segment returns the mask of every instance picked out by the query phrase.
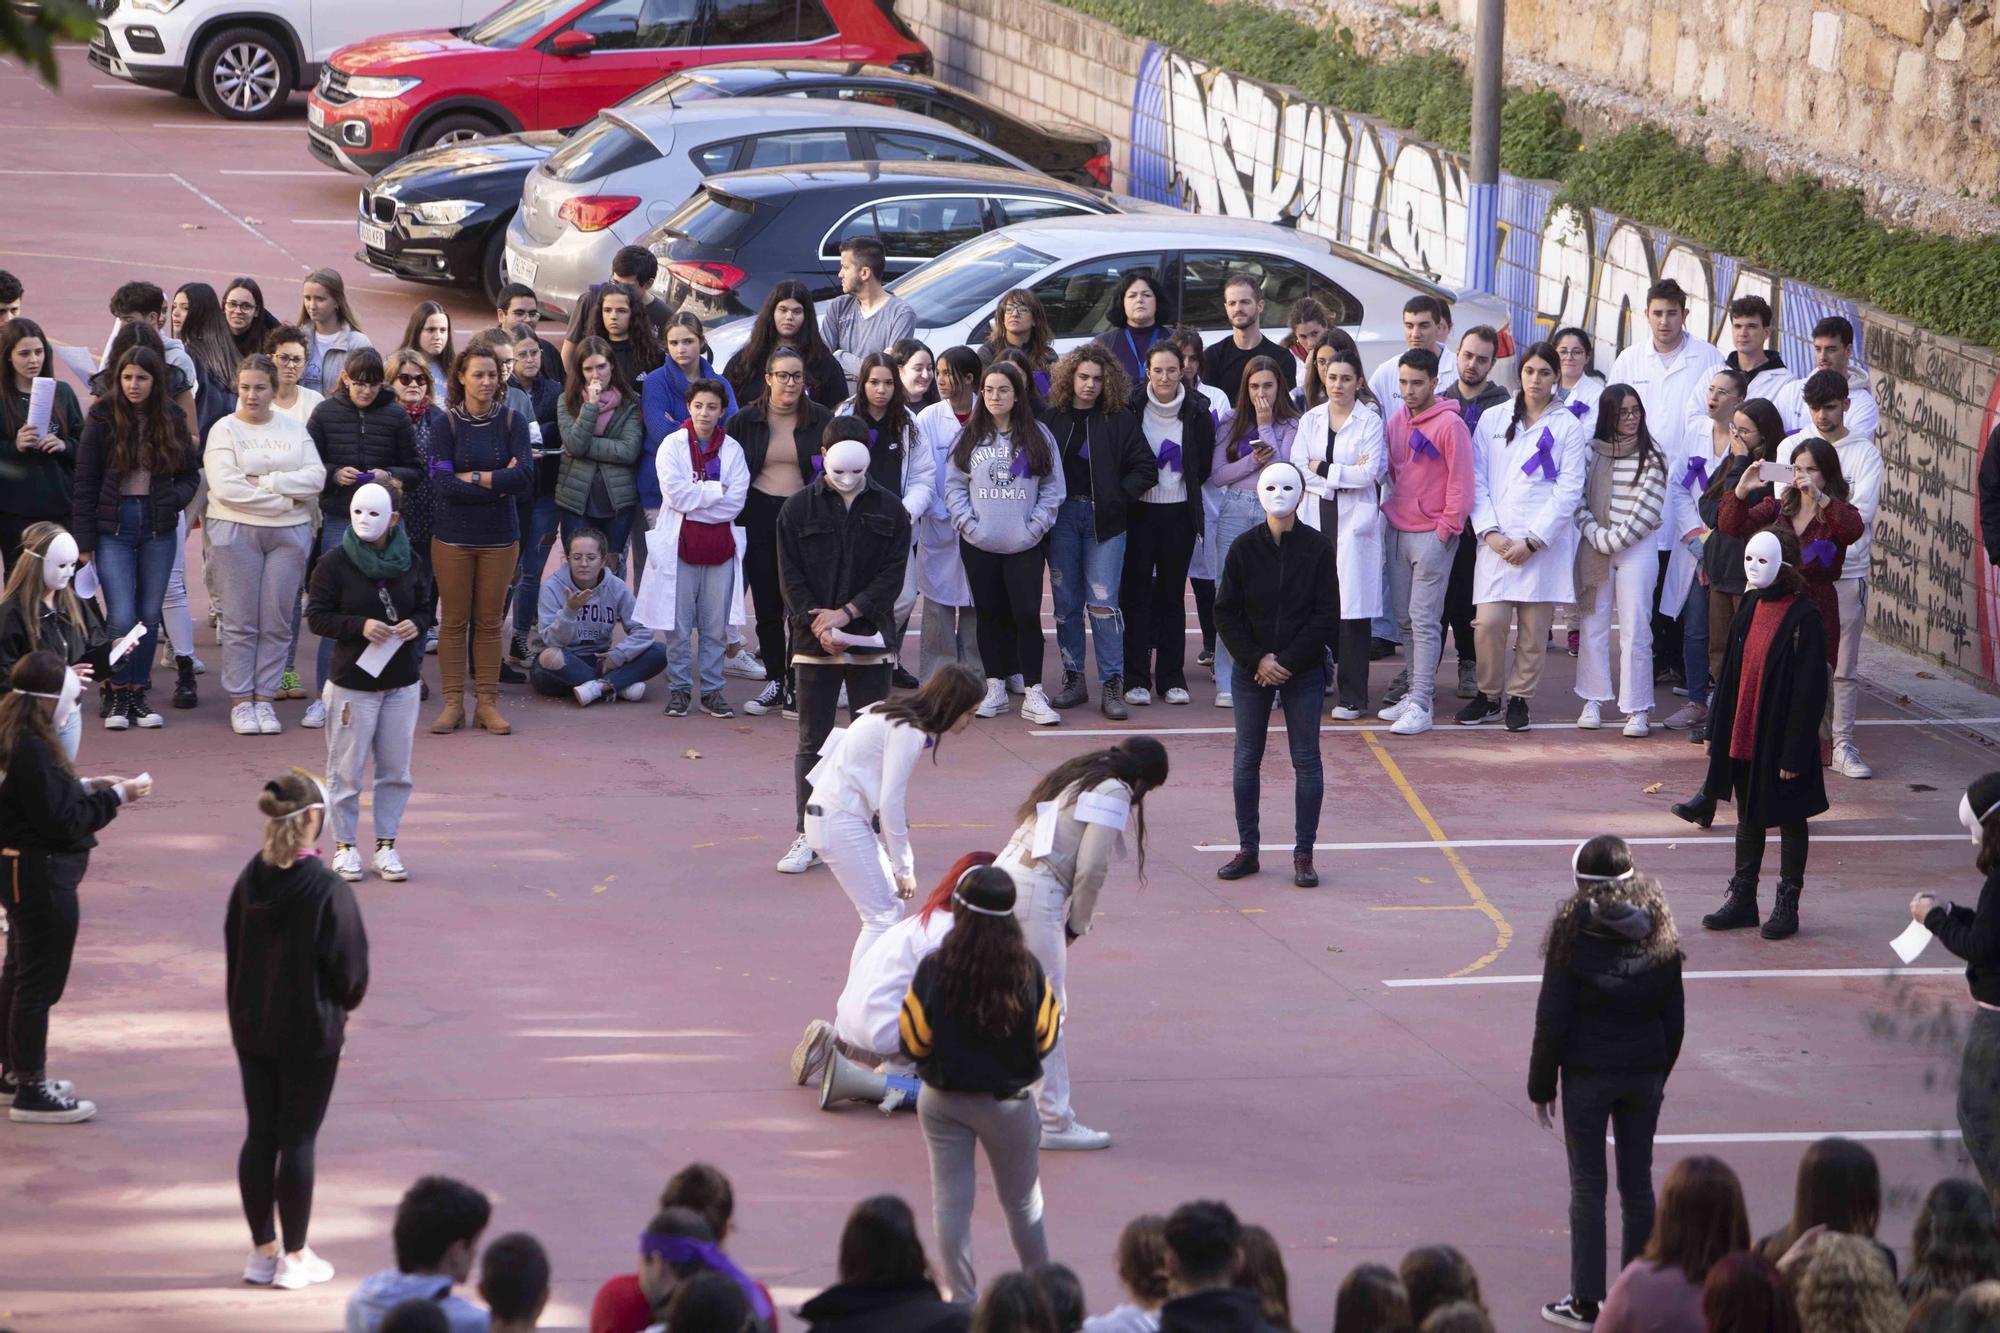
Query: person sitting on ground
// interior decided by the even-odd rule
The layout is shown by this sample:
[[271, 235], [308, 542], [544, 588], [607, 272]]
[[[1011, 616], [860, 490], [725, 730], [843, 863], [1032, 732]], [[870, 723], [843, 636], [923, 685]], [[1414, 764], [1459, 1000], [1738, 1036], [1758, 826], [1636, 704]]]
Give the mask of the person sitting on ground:
[[[733, 1189], [727, 1176], [719, 1168], [704, 1162], [693, 1162], [672, 1176], [664, 1187], [656, 1205], [662, 1210], [691, 1210], [705, 1220], [718, 1245], [727, 1240], [733, 1227]], [[653, 1320], [653, 1308], [643, 1286], [642, 1274], [622, 1274], [605, 1280], [592, 1303], [590, 1333], [639, 1333]], [[771, 1317], [773, 1333], [778, 1325], [775, 1310]], [[770, 1294], [759, 1286], [767, 1300]]]
[[1350, 1271], [1337, 1292], [1333, 1333], [1410, 1333], [1414, 1326], [1410, 1316], [1409, 1294], [1397, 1272], [1383, 1264], [1365, 1263]]
[[1790, 1288], [1774, 1264], [1758, 1255], [1744, 1252], [1724, 1256], [1712, 1266], [1702, 1288], [1702, 1310], [1707, 1322], [1706, 1333], [1801, 1333], [1798, 1313]]
[[1272, 1233], [1260, 1225], [1246, 1225], [1242, 1228], [1241, 1247], [1243, 1259], [1235, 1280], [1235, 1287], [1257, 1293], [1262, 1317], [1277, 1333], [1292, 1333], [1292, 1323], [1288, 1276], [1281, 1251]]
[[1155, 1333], [1159, 1327], [1159, 1308], [1169, 1296], [1166, 1271], [1165, 1217], [1147, 1213], [1127, 1223], [1120, 1236], [1116, 1254], [1117, 1272], [1129, 1299], [1103, 1315], [1091, 1317], [1083, 1323], [1084, 1333]]
[[[542, 582], [538, 632], [546, 646], [533, 662], [529, 682], [539, 695], [572, 694], [581, 707], [604, 699], [639, 700], [645, 695], [645, 682], [666, 670], [667, 650], [636, 617], [636, 598], [622, 579], [606, 568], [606, 541], [602, 533], [590, 527], [572, 534], [567, 558]], [[625, 637], [613, 644], [613, 630], [622, 626]]]
[[1064, 1264], [1050, 1262], [1039, 1265], [1029, 1271], [1028, 1276], [1041, 1292], [1051, 1312], [1056, 1333], [1081, 1333], [1087, 1302], [1081, 1282], [1075, 1272]]
[[648, 1333], [748, 1333], [757, 1327], [754, 1313], [740, 1286], [722, 1273], [701, 1271], [677, 1288], [659, 1323], [652, 1326]]
[[1259, 1294], [1233, 1286], [1243, 1261], [1242, 1229], [1234, 1212], [1225, 1204], [1211, 1199], [1184, 1203], [1168, 1216], [1164, 1228], [1168, 1284], [1171, 1297], [1160, 1309], [1160, 1333], [1199, 1333], [1224, 1328], [1241, 1333], [1277, 1333], [1262, 1318]]
[[544, 1248], [532, 1235], [516, 1232], [500, 1236], [487, 1245], [482, 1256], [478, 1291], [491, 1313], [490, 1333], [528, 1333], [536, 1327], [550, 1295], [550, 1265]]
[[379, 1333], [451, 1333], [451, 1326], [448, 1318], [436, 1302], [421, 1298], [412, 1298], [400, 1302], [385, 1314], [379, 1327]]
[[911, 1208], [902, 1198], [884, 1194], [860, 1201], [849, 1214], [840, 1239], [837, 1282], [798, 1308], [811, 1333], [965, 1333], [971, 1316], [966, 1307], [945, 1302], [934, 1282]]
[[488, 1314], [451, 1290], [469, 1279], [479, 1239], [492, 1215], [488, 1197], [470, 1185], [445, 1176], [428, 1175], [413, 1183], [398, 1205], [393, 1231], [396, 1265], [366, 1278], [347, 1300], [344, 1333], [383, 1333], [387, 1314], [400, 1303], [413, 1298], [431, 1301], [446, 1316], [449, 1333], [489, 1333]]
[[[1714, 1157], [1694, 1156], [1678, 1161], [1666, 1174], [1651, 1235], [1640, 1255], [1622, 1270], [1597, 1312], [1594, 1327], [1602, 1333], [1705, 1333], [1707, 1325], [1703, 1309], [1704, 1286], [1710, 1269], [1726, 1254], [1748, 1249], [1750, 1234], [1741, 1188], [1734, 1171]], [[1566, 1326], [1580, 1328], [1590, 1326], [1578, 1321]]]
[[[1796, 1295], [1803, 1333], [1896, 1333], [1904, 1327], [1907, 1311], [1896, 1292], [1894, 1276], [1883, 1249], [1866, 1237], [1825, 1231], [1814, 1237], [1809, 1257], [1789, 1274]], [[1993, 1312], [1989, 1309], [1978, 1323], [1959, 1322], [1957, 1328], [1993, 1328]]]
[[1996, 1234], [1995, 1214], [1991, 1198], [1978, 1181], [1952, 1177], [1938, 1182], [1927, 1194], [1914, 1226], [1910, 1272], [1901, 1285], [1901, 1295], [1912, 1305], [1933, 1292], [1953, 1296], [1975, 1283], [2000, 1279], [2000, 1234]]
[[1489, 1316], [1480, 1306], [1468, 1301], [1458, 1301], [1436, 1308], [1421, 1324], [1421, 1333], [1495, 1333], [1494, 1326]]
[[1876, 1158], [1866, 1146], [1852, 1139], [1830, 1136], [1812, 1143], [1801, 1156], [1796, 1178], [1793, 1212], [1787, 1226], [1758, 1240], [1755, 1251], [1777, 1263], [1809, 1232], [1817, 1229], [1865, 1237], [1880, 1247], [1892, 1277], [1898, 1272], [1895, 1254], [1875, 1238], [1881, 1210], [1881, 1178]]
[[1411, 1250], [1401, 1261], [1400, 1276], [1407, 1294], [1412, 1322], [1419, 1325], [1436, 1308], [1456, 1302], [1469, 1301], [1484, 1308], [1478, 1278], [1471, 1264], [1459, 1250], [1449, 1245], [1430, 1245]]
[[1008, 1272], [994, 1279], [980, 1298], [971, 1326], [972, 1333], [1058, 1333], [1054, 1317], [1040, 1288], [1026, 1272]]

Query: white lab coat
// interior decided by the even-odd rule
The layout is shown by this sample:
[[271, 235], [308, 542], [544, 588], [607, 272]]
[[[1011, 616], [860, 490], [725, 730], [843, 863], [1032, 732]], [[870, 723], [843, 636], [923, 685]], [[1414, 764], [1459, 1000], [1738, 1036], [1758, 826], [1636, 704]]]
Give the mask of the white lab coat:
[[[1221, 568], [1220, 554], [1210, 550], [1210, 534], [1215, 533], [1218, 520], [1215, 495], [1210, 487], [1202, 486], [1201, 501], [1204, 521], [1191, 557], [1189, 575], [1191, 579], [1219, 580]], [[1209, 402], [1217, 440], [1224, 438], [1228, 425], [1233, 419], [1233, 408], [1226, 395], [1213, 386], [1203, 383], [1198, 386]]]
[[923, 512], [911, 511], [916, 537], [917, 587], [925, 600], [955, 607], [971, 607], [972, 597], [959, 552], [959, 538], [945, 504], [942, 486], [935, 483], [946, 472], [947, 460], [962, 428], [950, 403], [942, 400], [923, 409], [916, 417], [916, 443], [912, 458], [919, 454], [927, 456], [932, 483]]
[[[647, 575], [637, 595], [635, 613], [642, 623], [673, 633], [677, 622], [676, 589], [681, 531], [683, 520], [732, 524], [743, 508], [751, 480], [742, 448], [733, 438], [725, 436], [720, 452], [721, 480], [710, 480], [695, 476], [686, 430], [676, 430], [661, 442], [655, 465], [664, 501], [653, 527], [647, 534]], [[730, 528], [736, 551], [727, 623], [738, 627], [746, 623], [743, 576], [746, 530], [739, 525]]]
[[[1641, 340], [1621, 351], [1611, 366], [1607, 382], [1628, 384], [1639, 392], [1647, 424], [1656, 436], [1678, 445], [1679, 431], [1688, 417], [1703, 410], [1708, 381], [1714, 370], [1722, 366], [1725, 358], [1718, 347], [1684, 330], [1682, 343], [1674, 352], [1663, 356], [1654, 350], [1649, 329], [1643, 329]], [[1656, 550], [1667, 551], [1670, 544], [1663, 528], [1655, 537]]]
[[[1514, 414], [1511, 408], [1497, 407], [1484, 413], [1473, 436], [1475, 493], [1471, 524], [1477, 541], [1473, 602], [1508, 602], [1566, 604], [1574, 601], [1574, 553], [1578, 535], [1573, 518], [1584, 497], [1589, 441], [1577, 419], [1553, 400], [1538, 421], [1521, 423], [1511, 442], [1505, 438]], [[1513, 540], [1532, 536], [1542, 548], [1520, 566], [1511, 565], [1486, 546], [1485, 537], [1493, 531]], [[1558, 475], [1550, 480], [1539, 467], [1529, 476], [1522, 467], [1537, 454], [1536, 444], [1545, 429], [1551, 434]]]
[[[1328, 455], [1328, 409], [1324, 403], [1305, 412], [1293, 444], [1293, 457], [1302, 461], [1307, 495], [1332, 503], [1337, 515], [1335, 542], [1343, 619], [1372, 618], [1383, 614], [1382, 579], [1386, 522], [1380, 509], [1381, 485], [1388, 469], [1384, 420], [1374, 407], [1357, 401], [1346, 424], [1336, 432]], [[1317, 529], [1321, 520], [1319, 504], [1301, 505], [1299, 518]], [[1330, 464], [1326, 478], [1317, 477], [1314, 470], [1321, 461]]]
[[1691, 591], [1700, 558], [1698, 548], [1690, 545], [1686, 534], [1704, 528], [1698, 506], [1704, 487], [1690, 471], [1696, 460], [1704, 461], [1708, 479], [1712, 479], [1726, 463], [1727, 453], [1719, 456], [1714, 452], [1713, 432], [1714, 422], [1705, 414], [1689, 417], [1682, 425], [1677, 449], [1668, 452], [1668, 492], [1662, 525], [1669, 547], [1669, 560], [1659, 596], [1659, 613], [1671, 619], [1679, 616]]
[[[1566, 390], [1558, 389], [1564, 407], [1576, 417], [1587, 439], [1595, 435], [1599, 402], [1608, 382], [1587, 372], [1576, 385]], [[1582, 404], [1585, 410], [1579, 414], [1576, 410], [1577, 404]]]
[[[1385, 420], [1393, 415], [1396, 410], [1404, 405], [1400, 390], [1400, 358], [1408, 348], [1397, 351], [1378, 366], [1368, 380], [1368, 386], [1376, 399]], [[1441, 346], [1433, 349], [1438, 358], [1438, 373], [1435, 392], [1440, 395], [1457, 383], [1458, 378], [1456, 353]]]

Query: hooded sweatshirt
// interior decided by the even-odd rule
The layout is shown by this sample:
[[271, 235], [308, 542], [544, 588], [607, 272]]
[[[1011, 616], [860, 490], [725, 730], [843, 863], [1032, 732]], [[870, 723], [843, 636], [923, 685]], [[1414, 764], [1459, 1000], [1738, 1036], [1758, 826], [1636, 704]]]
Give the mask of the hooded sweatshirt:
[[[588, 603], [579, 610], [571, 610], [567, 600], [578, 588], [565, 561], [541, 583], [538, 606], [538, 631], [544, 642], [580, 655], [606, 658], [607, 671], [634, 659], [654, 642], [654, 632], [636, 617], [636, 598], [622, 579], [608, 570], [603, 571]], [[626, 637], [613, 645], [613, 629], [622, 624]]]
[[[1391, 527], [1404, 532], [1434, 531], [1442, 542], [1460, 533], [1472, 507], [1474, 491], [1474, 461], [1469, 430], [1457, 400], [1440, 396], [1414, 418], [1405, 405], [1395, 409], [1385, 429], [1390, 491], [1381, 508]], [[1412, 440], [1420, 431], [1433, 448], [1413, 452]]]
[[[1059, 459], [1053, 459], [1048, 476], [1016, 475], [1016, 450], [1012, 437], [1003, 431], [972, 450], [969, 469], [960, 470], [953, 455], [947, 455], [946, 507], [959, 534], [978, 549], [995, 554], [1014, 554], [1035, 547], [1052, 527], [1066, 488]], [[1051, 438], [1048, 449], [1054, 456], [1057, 450]]]
[[1170, 1300], [1161, 1307], [1159, 1326], [1161, 1333], [1274, 1333], [1262, 1317], [1261, 1302], [1256, 1292], [1234, 1288], [1206, 1290]]
[[254, 855], [235, 883], [224, 924], [227, 1000], [233, 1043], [244, 1054], [263, 1057], [328, 1057], [342, 1050], [347, 1013], [361, 1004], [369, 981], [368, 942], [352, 887], [332, 873], [318, 856], [305, 856], [282, 868], [270, 864]]
[[1547, 961], [1537, 1008], [1528, 1082], [1529, 1099], [1540, 1105], [1555, 1100], [1559, 1072], [1670, 1072], [1681, 1048], [1685, 1022], [1681, 953], [1649, 944], [1654, 921], [1646, 910], [1630, 903], [1595, 903], [1589, 921], [1576, 933], [1566, 959]]
[[344, 1333], [375, 1333], [387, 1312], [405, 1300], [418, 1299], [434, 1302], [445, 1316], [450, 1333], [488, 1333], [489, 1313], [452, 1292], [452, 1278], [442, 1274], [407, 1274], [391, 1269], [370, 1275], [350, 1297], [346, 1309]]

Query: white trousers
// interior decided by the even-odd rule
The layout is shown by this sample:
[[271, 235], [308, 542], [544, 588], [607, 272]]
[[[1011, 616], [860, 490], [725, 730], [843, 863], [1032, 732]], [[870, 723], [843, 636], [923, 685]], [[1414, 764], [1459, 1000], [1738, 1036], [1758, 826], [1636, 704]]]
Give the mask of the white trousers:
[[1867, 616], [1868, 586], [1864, 578], [1842, 578], [1834, 582], [1840, 625], [1830, 694], [1831, 714], [1831, 737], [1836, 746], [1853, 746], [1858, 702], [1858, 655]]
[[821, 817], [808, 816], [804, 824], [808, 843], [822, 857], [853, 904], [862, 924], [850, 957], [850, 973], [871, 944], [902, 919], [906, 904], [895, 895], [894, 879], [885, 848], [868, 822], [837, 809]]
[[1659, 575], [1657, 550], [1644, 542], [1613, 555], [1609, 575], [1596, 591], [1595, 608], [1580, 614], [1575, 693], [1582, 699], [1609, 702], [1614, 698], [1610, 672], [1613, 608], [1617, 613], [1619, 649], [1618, 708], [1624, 712], [1651, 711], [1655, 705], [1651, 618], [1653, 591]]
[[1054, 1133], [1067, 1129], [1074, 1123], [1067, 1058], [1067, 1040], [1072, 1018], [1066, 988], [1066, 926], [1069, 890], [1052, 876], [1011, 863], [1000, 863], [1013, 876], [1017, 889], [1015, 911], [1029, 949], [1041, 965], [1063, 1010], [1063, 1030], [1053, 1050], [1043, 1059], [1043, 1082], [1037, 1098], [1043, 1129]]

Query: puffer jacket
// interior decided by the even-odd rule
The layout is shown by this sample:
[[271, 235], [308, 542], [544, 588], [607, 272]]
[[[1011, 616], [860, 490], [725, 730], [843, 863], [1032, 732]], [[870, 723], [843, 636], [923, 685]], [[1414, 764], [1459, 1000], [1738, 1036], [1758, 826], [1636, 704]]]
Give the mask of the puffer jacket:
[[352, 467], [362, 472], [389, 473], [401, 483], [406, 495], [423, 476], [410, 415], [387, 391], [379, 391], [370, 407], [358, 408], [342, 394], [324, 400], [313, 408], [306, 428], [327, 471], [327, 481], [319, 502], [323, 515], [346, 522], [352, 498], [359, 485], [341, 486], [334, 480], [339, 468]]
[[614, 514], [635, 506], [640, 502], [635, 470], [643, 448], [643, 428], [639, 397], [635, 394], [621, 400], [612, 413], [610, 424], [602, 433], [597, 432], [598, 405], [582, 402], [572, 417], [566, 398], [556, 406], [563, 454], [555, 494], [558, 509], [576, 515], [586, 515], [593, 478], [602, 475]]
[[1566, 959], [1547, 961], [1537, 1008], [1528, 1082], [1529, 1099], [1540, 1105], [1556, 1100], [1559, 1071], [1670, 1073], [1680, 1053], [1685, 1027], [1681, 953], [1648, 943], [1652, 920], [1644, 909], [1627, 904], [1614, 904], [1593, 914], [1592, 921], [1577, 932]]
[[[87, 415], [76, 463], [71, 530], [83, 555], [95, 552], [99, 531], [117, 532], [123, 475], [112, 464], [115, 446], [112, 403], [107, 399], [94, 404]], [[186, 419], [177, 406], [168, 410], [182, 464], [171, 473], [153, 473], [147, 498], [152, 538], [165, 537], [175, 533], [180, 514], [192, 501], [201, 479], [200, 457], [189, 435]]]

